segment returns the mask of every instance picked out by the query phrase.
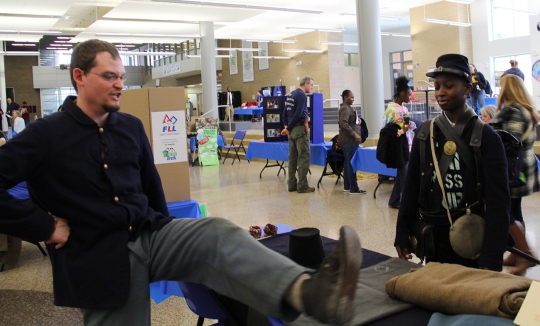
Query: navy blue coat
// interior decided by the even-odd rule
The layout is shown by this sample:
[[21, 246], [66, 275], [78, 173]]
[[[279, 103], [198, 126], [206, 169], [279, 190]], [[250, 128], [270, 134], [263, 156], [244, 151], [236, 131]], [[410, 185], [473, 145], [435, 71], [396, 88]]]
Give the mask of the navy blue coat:
[[[141, 121], [126, 113], [111, 113], [105, 125], [101, 128], [75, 105], [72, 98], [67, 98], [63, 105], [64, 110], [33, 122], [15, 138], [0, 148], [0, 233], [10, 234], [28, 241], [44, 241], [52, 235], [55, 220], [47, 212], [68, 220], [71, 231], [70, 236], [64, 247], [56, 250], [52, 245], [48, 246], [53, 270], [55, 305], [95, 309], [119, 307], [125, 304], [129, 293], [130, 271], [127, 242], [137, 239], [142, 229], [157, 230], [173, 219], [169, 215], [159, 175], [155, 167], [150, 146]], [[30, 207], [22, 204], [7, 193], [7, 189], [26, 179], [34, 206]], [[106, 157], [102, 159], [103, 141], [106, 146]]]

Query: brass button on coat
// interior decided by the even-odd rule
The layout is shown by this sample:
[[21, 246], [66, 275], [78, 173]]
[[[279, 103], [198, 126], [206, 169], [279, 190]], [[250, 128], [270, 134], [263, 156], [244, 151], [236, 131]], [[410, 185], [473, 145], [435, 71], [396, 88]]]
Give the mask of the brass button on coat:
[[103, 167], [104, 169], [108, 169], [108, 165], [106, 164], [104, 164]]
[[100, 127], [99, 130], [100, 133], [103, 133], [104, 131], [104, 129]]
[[114, 197], [114, 201], [117, 202], [119, 201], [119, 198], [118, 197]]
[[129, 230], [131, 233], [132, 229], [132, 226], [129, 226]]

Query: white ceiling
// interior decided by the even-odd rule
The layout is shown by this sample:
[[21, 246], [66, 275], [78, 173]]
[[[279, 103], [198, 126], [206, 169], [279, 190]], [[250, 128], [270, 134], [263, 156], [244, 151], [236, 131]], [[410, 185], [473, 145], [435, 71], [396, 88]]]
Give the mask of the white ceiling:
[[[355, 32], [356, 28], [356, 17], [352, 15], [343, 15], [343, 13], [356, 13], [355, 1], [373, 1], [366, 0], [209, 0], [214, 3], [233, 3], [250, 6], [268, 6], [295, 9], [320, 10], [322, 14], [315, 14], [281, 11], [221, 7], [208, 5], [155, 2], [150, 0], [0, 0], [0, 40], [23, 41], [35, 42], [38, 35], [26, 35], [3, 32], [1, 30], [28, 31], [60, 31], [67, 35], [77, 35], [71, 42], [77, 42], [93, 38], [100, 38], [111, 42], [156, 43], [178, 43], [199, 33], [198, 21], [213, 21], [215, 25], [215, 38], [220, 39], [270, 39], [274, 40], [294, 37], [307, 31], [284, 28], [288, 26], [308, 27], [317, 29], [342, 28]], [[409, 9], [443, 0], [379, 0], [381, 15], [402, 17], [399, 21], [391, 21], [381, 20], [381, 30], [386, 31], [409, 26]], [[120, 33], [124, 35], [114, 36], [96, 35], [96, 33]], [[149, 35], [129, 36], [133, 34], [161, 34], [157, 39]], [[66, 19], [46, 17], [51, 16], [70, 16]]]

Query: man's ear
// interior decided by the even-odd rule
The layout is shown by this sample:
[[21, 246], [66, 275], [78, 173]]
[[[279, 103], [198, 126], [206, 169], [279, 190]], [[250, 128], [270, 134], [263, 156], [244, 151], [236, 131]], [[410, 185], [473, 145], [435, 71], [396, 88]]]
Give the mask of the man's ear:
[[83, 83], [84, 71], [79, 68], [75, 68], [73, 71], [73, 80], [74, 80], [78, 87], [83, 85]]

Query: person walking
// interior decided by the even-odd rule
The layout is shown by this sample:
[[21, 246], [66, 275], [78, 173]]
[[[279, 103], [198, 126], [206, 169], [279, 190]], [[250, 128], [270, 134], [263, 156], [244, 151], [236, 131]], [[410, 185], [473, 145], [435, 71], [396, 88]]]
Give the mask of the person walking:
[[231, 90], [231, 86], [227, 87], [226, 98], [226, 105], [227, 105], [225, 113], [225, 117], [224, 121], [233, 121], [234, 117], [234, 95]]
[[[284, 128], [280, 134], [284, 136], [288, 135], [289, 152], [288, 155], [288, 191], [291, 192], [297, 191], [299, 193], [310, 193], [315, 191], [315, 187], [309, 187], [307, 176], [310, 165], [310, 148], [308, 120], [307, 98], [306, 93], [309, 93], [313, 87], [313, 78], [306, 76], [301, 79], [300, 83], [300, 87], [291, 92], [287, 97], [283, 114]], [[296, 177], [298, 171], [298, 179]]]
[[344, 170], [343, 174], [344, 184], [344, 191], [352, 195], [361, 194], [366, 194], [366, 191], [359, 189], [355, 171], [353, 169], [351, 163], [352, 159], [358, 148], [358, 146], [362, 141], [361, 135], [354, 130], [356, 125], [358, 131], [360, 126], [358, 122], [359, 117], [358, 117], [356, 109], [351, 107], [354, 101], [354, 94], [349, 90], [344, 90], [341, 96], [343, 100], [339, 110], [339, 127], [338, 142], [343, 151], [344, 159]]

